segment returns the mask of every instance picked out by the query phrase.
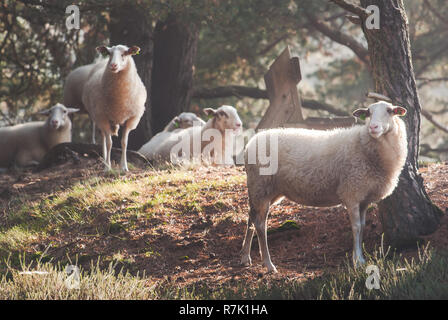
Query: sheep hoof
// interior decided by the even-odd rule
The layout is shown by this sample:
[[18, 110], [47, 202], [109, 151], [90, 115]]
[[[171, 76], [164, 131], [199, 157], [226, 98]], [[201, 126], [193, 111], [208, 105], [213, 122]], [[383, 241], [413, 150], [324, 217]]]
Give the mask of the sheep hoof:
[[353, 264], [355, 269], [359, 267], [361, 267], [366, 264], [366, 259], [365, 261], [364, 257], [357, 257], [359, 258], [354, 258], [353, 260]]
[[268, 267], [267, 266], [268, 272], [268, 273], [273, 274], [278, 273], [278, 272], [277, 268], [273, 265], [272, 265]]
[[241, 265], [246, 266], [250, 266], [252, 265], [251, 258], [246, 256], [244, 257], [242, 257], [241, 260]]
[[270, 273], [278, 273], [277, 269], [276, 268], [272, 263], [273, 262], [267, 262], [269, 263], [264, 262], [263, 265], [267, 268], [267, 272]]

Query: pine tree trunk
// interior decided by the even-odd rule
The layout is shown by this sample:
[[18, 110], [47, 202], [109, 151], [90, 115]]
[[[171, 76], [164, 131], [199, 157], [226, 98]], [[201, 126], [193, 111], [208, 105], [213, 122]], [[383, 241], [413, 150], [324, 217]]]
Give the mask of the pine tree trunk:
[[165, 21], [157, 23], [154, 32], [154, 65], [152, 77], [152, 125], [154, 134], [162, 130], [171, 119], [180, 113], [189, 109], [190, 102], [192, 94], [193, 80], [193, 72], [194, 60], [196, 56], [198, 39], [198, 30], [194, 25], [185, 23], [175, 16], [171, 15]]
[[[114, 7], [111, 11], [111, 20], [109, 25], [110, 35], [110, 45], [114, 45], [123, 44], [129, 46], [136, 45], [141, 48], [140, 54], [133, 57], [137, 68], [138, 73], [146, 88], [147, 92], [146, 110], [139, 123], [138, 127], [130, 133], [128, 141], [128, 148], [131, 150], [137, 150], [152, 137], [152, 116], [151, 87], [153, 63], [153, 52], [152, 29], [151, 20], [145, 15], [145, 11], [136, 4], [127, 4]], [[120, 136], [113, 139], [114, 146], [120, 148], [121, 144], [120, 145], [121, 129]]]
[[395, 104], [400, 104], [408, 110], [405, 120], [407, 128], [408, 140], [408, 157], [397, 187], [391, 196], [379, 203], [379, 211], [386, 240], [389, 244], [399, 247], [415, 243], [422, 236], [433, 232], [437, 229], [442, 212], [430, 200], [424, 188], [423, 180], [418, 172], [418, 166], [417, 162], [421, 119], [421, 107], [418, 95], [412, 62], [409, 38], [408, 22], [402, 0], [361, 0], [361, 6], [377, 5], [380, 10], [380, 30], [368, 29], [363, 22], [363, 31], [367, 40], [376, 92], [391, 97]]

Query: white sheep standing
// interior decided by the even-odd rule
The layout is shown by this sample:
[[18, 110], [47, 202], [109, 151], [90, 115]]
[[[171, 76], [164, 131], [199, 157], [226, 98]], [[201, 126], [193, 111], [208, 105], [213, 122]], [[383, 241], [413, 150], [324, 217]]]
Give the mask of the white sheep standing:
[[[362, 251], [362, 240], [366, 211], [370, 203], [383, 199], [392, 193], [396, 186], [407, 156], [407, 141], [405, 124], [397, 116], [403, 116], [407, 110], [382, 101], [372, 104], [367, 108], [354, 111], [353, 116], [363, 119], [368, 118], [365, 125], [327, 131], [300, 129], [295, 128], [266, 130], [255, 135], [249, 142], [245, 151], [245, 161], [250, 210], [245, 238], [243, 242], [241, 264], [251, 265], [250, 250], [254, 231], [252, 227], [254, 225], [257, 233], [261, 257], [269, 272], [278, 272], [272, 263], [268, 249], [266, 224], [270, 205], [285, 197], [302, 205], [324, 207], [342, 204], [347, 208], [350, 218], [353, 235], [353, 259], [355, 265], [366, 263]], [[260, 144], [269, 140], [271, 144], [277, 142], [278, 150], [278, 164], [276, 172], [264, 175], [260, 174], [260, 165], [255, 161], [248, 163], [256, 147], [261, 148]]]
[[183, 112], [177, 116], [172, 119], [166, 126], [162, 132], [160, 132], [153, 137], [137, 151], [149, 159], [153, 159], [156, 153], [159, 146], [162, 142], [166, 140], [175, 132], [192, 127], [194, 125], [201, 126], [205, 125], [205, 122], [195, 114], [190, 112]]
[[112, 135], [118, 135], [119, 126], [122, 126], [122, 136], [121, 141], [122, 153], [120, 167], [122, 171], [128, 171], [127, 159], [126, 155], [129, 132], [136, 128], [144, 112], [147, 95], [146, 89], [139, 76], [132, 56], [139, 53], [140, 48], [136, 46], [129, 47], [122, 45], [110, 47], [102, 46], [95, 48], [101, 53], [109, 58], [96, 63], [91, 70], [82, 92], [82, 101], [91, 118], [101, 132], [102, 136], [103, 152], [103, 157], [105, 161], [106, 170], [111, 170], [111, 161]]
[[39, 114], [48, 115], [46, 121], [36, 121], [0, 128], [0, 167], [9, 167], [13, 165], [24, 166], [37, 165], [51, 148], [60, 143], [71, 142], [72, 132], [72, 124], [68, 114], [79, 111], [79, 109], [67, 108], [61, 104], [55, 104], [52, 108], [38, 112]]
[[199, 156], [204, 160], [219, 165], [234, 165], [233, 157], [234, 137], [242, 132], [242, 123], [235, 108], [227, 105], [223, 105], [217, 109], [209, 108], [204, 109], [205, 114], [211, 118], [202, 126], [195, 126], [182, 130], [165, 134], [160, 140], [158, 147], [149, 154], [144, 154], [151, 160], [163, 162], [178, 162], [178, 157], [182, 159], [187, 158], [195, 160]]

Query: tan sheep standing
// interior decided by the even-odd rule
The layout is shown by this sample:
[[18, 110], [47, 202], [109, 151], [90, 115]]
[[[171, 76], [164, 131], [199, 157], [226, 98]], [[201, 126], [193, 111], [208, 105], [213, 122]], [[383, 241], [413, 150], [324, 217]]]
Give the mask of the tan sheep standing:
[[[362, 251], [362, 240], [366, 211], [370, 203], [383, 199], [392, 193], [396, 186], [407, 156], [407, 143], [405, 123], [397, 117], [405, 114], [406, 110], [386, 102], [378, 102], [365, 109], [358, 109], [352, 114], [356, 117], [368, 118], [365, 125], [327, 131], [300, 129], [291, 128], [266, 130], [255, 135], [249, 142], [245, 151], [245, 161], [250, 210], [245, 238], [243, 242], [241, 264], [251, 265], [250, 250], [254, 232], [252, 225], [256, 230], [262, 259], [269, 272], [277, 272], [276, 268], [272, 263], [268, 249], [266, 224], [270, 205], [284, 197], [303, 205], [324, 207], [342, 204], [347, 208], [350, 218], [353, 235], [353, 258], [355, 265], [365, 263]], [[267, 141], [271, 144], [275, 143], [278, 148], [278, 162], [276, 171], [260, 174], [261, 165], [256, 161], [248, 161], [255, 158], [254, 151]]]
[[139, 76], [132, 56], [139, 53], [139, 48], [135, 46], [129, 48], [123, 45], [118, 45], [111, 47], [101, 46], [96, 49], [105, 56], [109, 56], [109, 59], [100, 61], [94, 65], [90, 72], [82, 93], [82, 101], [91, 118], [101, 132], [102, 136], [103, 152], [103, 156], [106, 170], [111, 170], [111, 161], [112, 135], [118, 135], [119, 126], [122, 126], [122, 136], [121, 141], [122, 153], [120, 167], [122, 171], [128, 171], [127, 159], [126, 155], [129, 132], [136, 128], [144, 112], [147, 93], [144, 85]]
[[61, 104], [57, 104], [49, 109], [41, 111], [38, 114], [48, 115], [46, 121], [37, 121], [0, 128], [0, 167], [6, 168], [13, 165], [22, 166], [27, 166], [39, 164], [49, 150], [56, 145], [62, 143], [71, 142], [72, 132], [72, 124], [68, 115], [71, 113], [79, 111], [79, 109], [67, 108]]
[[[64, 87], [63, 100], [63, 104], [68, 107], [79, 108], [81, 112], [87, 112], [82, 100], [84, 86], [88, 79], [91, 71], [96, 63], [91, 64], [79, 67], [74, 70], [70, 72], [66, 79]], [[92, 143], [95, 144], [96, 142], [95, 135], [96, 131], [95, 124], [92, 120]]]

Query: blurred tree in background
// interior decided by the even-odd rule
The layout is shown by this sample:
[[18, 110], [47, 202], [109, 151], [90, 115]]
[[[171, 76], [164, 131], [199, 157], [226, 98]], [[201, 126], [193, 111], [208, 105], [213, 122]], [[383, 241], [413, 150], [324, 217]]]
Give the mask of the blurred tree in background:
[[[64, 79], [71, 70], [78, 66], [93, 62], [97, 54], [94, 48], [100, 44], [137, 44], [143, 48], [142, 55], [136, 57], [137, 68], [149, 92], [146, 114], [130, 141], [134, 149], [159, 131], [170, 118], [179, 112], [189, 110], [199, 113], [206, 106], [218, 106], [223, 103], [236, 105], [246, 125], [255, 125], [268, 105], [264, 88], [263, 76], [272, 61], [287, 44], [301, 57], [303, 79], [299, 86], [307, 112], [324, 116], [331, 114], [343, 115], [366, 102], [365, 94], [373, 85], [367, 43], [360, 28], [346, 19], [346, 12], [333, 3], [323, 0], [189, 0], [135, 0], [131, 1], [93, 0], [76, 1], [58, 0], [5, 0], [0, 5], [0, 98], [1, 126], [34, 119], [34, 112], [61, 100]], [[447, 147], [446, 111], [448, 107], [448, 94], [446, 89], [448, 50], [448, 4], [442, 0], [408, 0], [406, 3], [414, 67], [423, 109], [423, 115], [433, 123], [424, 120], [422, 133], [425, 153], [437, 148], [442, 150]], [[81, 30], [67, 30], [65, 8], [73, 3], [80, 7]], [[87, 140], [89, 134], [87, 118], [77, 116], [74, 140]]]

